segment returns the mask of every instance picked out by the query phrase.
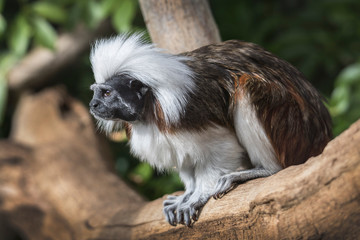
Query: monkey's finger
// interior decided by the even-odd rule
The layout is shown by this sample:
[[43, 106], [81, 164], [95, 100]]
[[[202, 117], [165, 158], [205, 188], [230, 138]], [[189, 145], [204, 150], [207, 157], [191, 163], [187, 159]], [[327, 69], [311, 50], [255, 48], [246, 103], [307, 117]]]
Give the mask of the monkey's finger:
[[176, 220], [174, 208], [170, 207], [164, 207], [163, 212], [167, 221], [168, 221], [170, 225], [175, 226], [176, 226]]
[[217, 192], [217, 193], [213, 195], [213, 197], [216, 201], [217, 200], [223, 197], [224, 195], [224, 193], [222, 192]]
[[184, 220], [183, 217], [183, 209], [177, 209], [176, 212], [176, 219], [177, 223], [182, 224]]
[[166, 219], [169, 223], [170, 225], [175, 226], [177, 225], [177, 223], [175, 219], [175, 216], [173, 212], [170, 211], [165, 214]]
[[169, 200], [175, 200], [179, 197], [178, 196], [172, 195], [168, 195], [167, 198]]
[[196, 221], [198, 220], [198, 215], [196, 210], [194, 209], [196, 208], [191, 208], [190, 211], [190, 215], [193, 220]]
[[184, 216], [183, 215], [184, 222], [187, 227], [190, 227], [191, 225], [191, 219], [189, 213], [189, 209], [186, 209], [183, 214]]
[[178, 202], [174, 200], [165, 200], [163, 203], [163, 205], [164, 207], [174, 205]]
[[223, 193], [220, 189], [222, 188], [218, 186], [217, 186], [214, 195], [213, 193], [213, 198], [216, 200], [220, 199], [223, 195]]

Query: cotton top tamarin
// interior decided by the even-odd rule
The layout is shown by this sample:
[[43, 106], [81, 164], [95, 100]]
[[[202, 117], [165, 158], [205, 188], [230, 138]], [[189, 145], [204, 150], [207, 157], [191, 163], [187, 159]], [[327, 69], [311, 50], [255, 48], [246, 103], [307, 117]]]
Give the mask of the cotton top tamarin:
[[252, 179], [271, 175], [291, 165], [304, 163], [309, 157], [320, 154], [331, 137], [331, 119], [320, 95], [296, 68], [254, 44], [233, 40], [202, 47], [193, 51], [172, 55], [142, 40], [141, 34], [123, 35], [95, 42], [91, 52], [91, 62], [96, 82], [90, 87], [94, 92], [94, 96], [90, 103], [90, 111], [97, 120], [100, 128], [109, 133], [122, 127], [126, 129], [131, 151], [135, 156], [161, 170], [176, 168], [185, 186], [185, 193], [180, 196], [170, 196], [164, 202], [164, 212], [166, 219], [171, 225], [184, 224], [188, 226], [198, 219], [201, 209], [211, 196], [217, 199], [227, 192], [236, 184]]

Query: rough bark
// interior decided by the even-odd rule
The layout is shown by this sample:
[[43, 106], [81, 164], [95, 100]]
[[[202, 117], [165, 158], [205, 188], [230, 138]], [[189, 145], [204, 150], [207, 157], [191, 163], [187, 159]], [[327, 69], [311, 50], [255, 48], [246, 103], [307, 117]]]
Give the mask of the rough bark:
[[[85, 107], [69, 96], [61, 89], [51, 89], [34, 95], [28, 95], [21, 100], [16, 116], [11, 140], [0, 141], [0, 222], [9, 234], [25, 236], [29, 239], [218, 239], [356, 239], [360, 233], [360, 120], [338, 137], [329, 143], [322, 155], [310, 159], [304, 164], [287, 168], [270, 177], [251, 181], [241, 185], [219, 200], [210, 200], [203, 210], [199, 221], [191, 228], [181, 226], [171, 227], [166, 223], [162, 214], [162, 199], [149, 202], [145, 202], [116, 176], [108, 166], [110, 158], [95, 133], [94, 125]], [[5, 230], [0, 229], [0, 235], [5, 234]]]
[[140, 0], [140, 4], [147, 28], [153, 41], [160, 47], [174, 53], [179, 53], [191, 50], [213, 43], [220, 42], [220, 37], [219, 32], [209, 7], [207, 0]]

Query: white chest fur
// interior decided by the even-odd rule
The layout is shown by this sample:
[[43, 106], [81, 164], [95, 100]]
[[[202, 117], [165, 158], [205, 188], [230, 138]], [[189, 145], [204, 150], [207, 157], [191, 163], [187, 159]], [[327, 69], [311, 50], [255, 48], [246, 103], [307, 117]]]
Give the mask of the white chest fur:
[[222, 167], [222, 173], [230, 172], [243, 165], [242, 155], [244, 151], [240, 145], [235, 134], [223, 127], [214, 125], [203, 131], [181, 131], [174, 134], [167, 134], [161, 133], [155, 125], [134, 124], [132, 128], [132, 133], [130, 145], [132, 153], [141, 159], [160, 169], [181, 168], [183, 164], [197, 166], [205, 166], [210, 165]]

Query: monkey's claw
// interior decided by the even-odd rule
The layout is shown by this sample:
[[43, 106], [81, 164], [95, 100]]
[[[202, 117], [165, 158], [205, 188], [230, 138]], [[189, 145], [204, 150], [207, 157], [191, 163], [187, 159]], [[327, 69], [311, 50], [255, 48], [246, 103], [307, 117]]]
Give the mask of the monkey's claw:
[[169, 222], [170, 225], [175, 226], [177, 225], [176, 216], [176, 210], [178, 202], [180, 202], [179, 199], [181, 197], [177, 196], [169, 195], [165, 201], [163, 203], [164, 208], [163, 209], [164, 214], [167, 222]]

